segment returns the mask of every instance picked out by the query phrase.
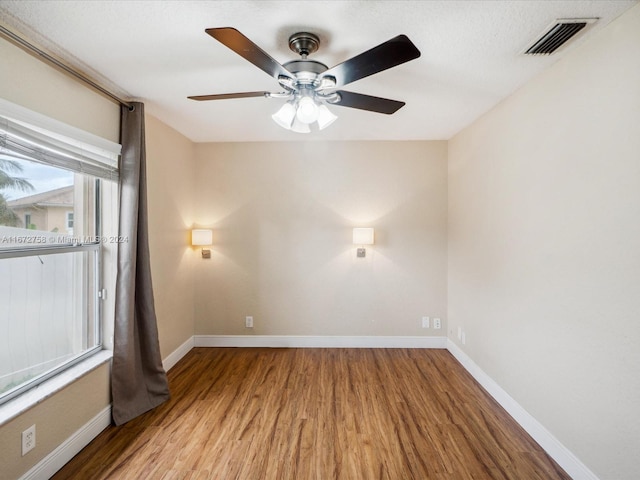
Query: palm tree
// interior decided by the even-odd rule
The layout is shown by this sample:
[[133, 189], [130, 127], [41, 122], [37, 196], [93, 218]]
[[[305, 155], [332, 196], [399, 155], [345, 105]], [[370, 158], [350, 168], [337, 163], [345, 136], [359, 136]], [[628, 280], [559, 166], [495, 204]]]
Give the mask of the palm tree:
[[13, 212], [7, 204], [5, 196], [1, 192], [4, 189], [8, 188], [17, 189], [26, 192], [34, 189], [33, 185], [25, 178], [11, 175], [11, 173], [20, 173], [23, 169], [22, 165], [16, 160], [1, 158], [0, 157], [0, 225], [13, 226], [18, 226], [20, 220], [17, 215]]
[[7, 188], [11, 188], [18, 189], [22, 191], [30, 191], [34, 188], [30, 182], [24, 178], [12, 176], [8, 172], [22, 172], [23, 168], [21, 164], [17, 160], [13, 160], [0, 158], [0, 190]]
[[20, 220], [18, 216], [8, 206], [4, 195], [0, 192], [0, 225], [9, 226], [18, 226]]

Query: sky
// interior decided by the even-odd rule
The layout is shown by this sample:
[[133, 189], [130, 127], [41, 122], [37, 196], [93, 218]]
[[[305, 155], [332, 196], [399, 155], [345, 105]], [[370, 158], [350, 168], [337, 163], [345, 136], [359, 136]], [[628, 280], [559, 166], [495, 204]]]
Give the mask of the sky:
[[[34, 190], [26, 192], [20, 190], [10, 189], [4, 189], [0, 191], [4, 196], [6, 200], [12, 200], [34, 194], [52, 190], [73, 184], [74, 176], [72, 172], [26, 160], [15, 160], [23, 167], [23, 172], [8, 172], [10, 176], [22, 177], [29, 181], [33, 186]], [[1, 158], [14, 160], [16, 159], [5, 156], [0, 157]]]

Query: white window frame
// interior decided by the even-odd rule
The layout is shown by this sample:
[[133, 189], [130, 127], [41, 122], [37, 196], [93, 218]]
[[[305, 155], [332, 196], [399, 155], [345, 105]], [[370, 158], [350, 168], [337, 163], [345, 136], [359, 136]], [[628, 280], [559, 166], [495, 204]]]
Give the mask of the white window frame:
[[[17, 158], [34, 161], [99, 178], [117, 181], [120, 145], [7, 101], [0, 98], [0, 150], [8, 151]], [[23, 396], [35, 396], [24, 392], [55, 390], [62, 379], [70, 374], [60, 374], [65, 371], [76, 371], [79, 363], [92, 356], [94, 357], [87, 368], [95, 368], [93, 364], [105, 362], [111, 353], [98, 355], [102, 350], [102, 326], [98, 324], [97, 331], [98, 339], [97, 346], [86, 351], [57, 368], [31, 382], [27, 382], [0, 401], [0, 425], [16, 413], [15, 403], [11, 399], [18, 400]], [[10, 248], [0, 249], [0, 259], [25, 256], [42, 255], [84, 251], [95, 251], [97, 274], [101, 276], [101, 244], [99, 240], [101, 236], [99, 208], [97, 213], [95, 237], [98, 241], [81, 244], [74, 243], [59, 245], [44, 245], [40, 247]], [[102, 278], [97, 277], [98, 292], [102, 291]], [[28, 402], [20, 402], [18, 409], [25, 408]], [[100, 188], [97, 187], [96, 200], [99, 204]], [[97, 318], [100, 319], [99, 301], [95, 301], [98, 308]], [[43, 385], [42, 389], [30, 390], [37, 385]], [[9, 403], [15, 404], [10, 408], [4, 408]], [[69, 218], [67, 213], [67, 227]]]
[[65, 223], [67, 231], [68, 230], [72, 230], [74, 227], [74, 213], [73, 211], [70, 211], [66, 212], [66, 218]]

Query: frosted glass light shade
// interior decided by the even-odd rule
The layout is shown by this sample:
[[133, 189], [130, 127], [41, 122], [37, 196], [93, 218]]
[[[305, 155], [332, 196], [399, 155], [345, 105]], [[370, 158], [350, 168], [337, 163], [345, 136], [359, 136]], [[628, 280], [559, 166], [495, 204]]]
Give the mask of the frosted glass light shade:
[[358, 245], [369, 245], [374, 244], [374, 228], [353, 228], [353, 244]]
[[301, 122], [306, 124], [310, 124], [314, 122], [318, 119], [319, 111], [318, 106], [315, 102], [312, 97], [303, 97], [299, 99], [296, 115], [297, 120]]
[[318, 116], [317, 121], [319, 130], [322, 130], [332, 124], [338, 117], [331, 112], [325, 105], [320, 105], [318, 108]]
[[296, 116], [296, 109], [292, 103], [287, 102], [274, 114], [272, 115], [272, 119], [279, 125], [287, 130], [291, 129], [291, 126], [295, 116]]
[[212, 230], [204, 229], [192, 229], [192, 245], [197, 246], [212, 245]]
[[312, 131], [311, 130], [308, 124], [299, 121], [297, 117], [293, 120], [293, 122], [291, 127], [291, 131], [298, 133], [309, 133]]

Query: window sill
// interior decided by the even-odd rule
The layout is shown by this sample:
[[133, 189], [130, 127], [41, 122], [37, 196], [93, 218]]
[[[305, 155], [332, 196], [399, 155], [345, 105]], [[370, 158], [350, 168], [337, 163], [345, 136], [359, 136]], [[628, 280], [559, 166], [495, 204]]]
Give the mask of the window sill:
[[57, 393], [67, 386], [105, 363], [110, 361], [112, 357], [112, 351], [108, 350], [103, 350], [70, 368], [19, 396], [0, 406], [0, 426], [2, 426], [31, 408]]

